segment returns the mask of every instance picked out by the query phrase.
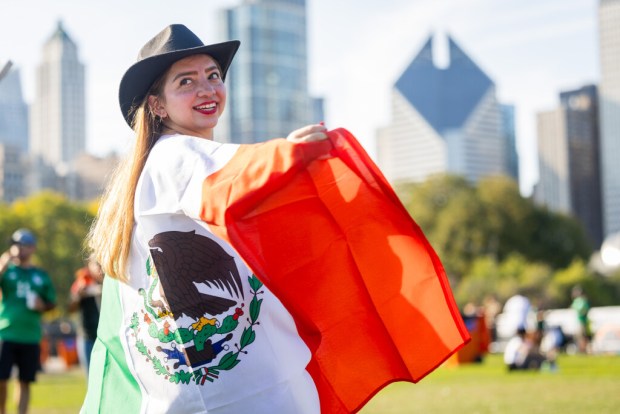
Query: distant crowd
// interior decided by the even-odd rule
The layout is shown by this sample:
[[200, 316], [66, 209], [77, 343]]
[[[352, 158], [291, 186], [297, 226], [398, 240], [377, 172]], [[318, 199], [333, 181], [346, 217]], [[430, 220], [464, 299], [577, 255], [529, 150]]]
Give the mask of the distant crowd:
[[[503, 305], [493, 296], [488, 296], [480, 307], [470, 303], [465, 306], [462, 313], [467, 326], [470, 331], [474, 345], [470, 344], [470, 348], [475, 348], [470, 360], [481, 360], [483, 355], [490, 350], [494, 352], [503, 352], [504, 363], [509, 371], [522, 370], [542, 370], [557, 371], [557, 354], [569, 346], [577, 353], [591, 353], [592, 331], [589, 316], [590, 302], [581, 286], [574, 286], [571, 292], [572, 298], [571, 309], [573, 310], [577, 329], [568, 336], [560, 326], [547, 326], [544, 310], [534, 307], [529, 298], [521, 293], [516, 294], [508, 299]], [[498, 330], [498, 319], [501, 314], [502, 334]], [[506, 331], [511, 332], [507, 338]]]

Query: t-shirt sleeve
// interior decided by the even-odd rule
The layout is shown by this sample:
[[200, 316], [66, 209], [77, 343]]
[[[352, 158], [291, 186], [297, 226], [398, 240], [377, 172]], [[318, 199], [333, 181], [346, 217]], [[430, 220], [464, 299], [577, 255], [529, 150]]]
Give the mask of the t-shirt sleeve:
[[[319, 156], [328, 154], [333, 145], [328, 141], [294, 144], [283, 139], [276, 139], [261, 143], [248, 145], [223, 144], [204, 139], [186, 136], [164, 137], [152, 150], [142, 175], [140, 183], [136, 191], [136, 215], [174, 214], [185, 215], [197, 221], [203, 220], [211, 224], [222, 225], [218, 220], [213, 221], [206, 219], [204, 199], [216, 199], [221, 206], [226, 206], [230, 198], [242, 193], [255, 194], [259, 193], [265, 182], [292, 172], [302, 167]], [[213, 208], [210, 215], [223, 211], [219, 208]], [[218, 177], [211, 181], [208, 177]]]
[[175, 214], [184, 215], [197, 219], [199, 215], [202, 184], [205, 178], [226, 163], [239, 146], [234, 144], [222, 144], [204, 139], [186, 136], [163, 137], [154, 147], [149, 156], [136, 191], [136, 199], [135, 212], [137, 216], [143, 216], [167, 214]]

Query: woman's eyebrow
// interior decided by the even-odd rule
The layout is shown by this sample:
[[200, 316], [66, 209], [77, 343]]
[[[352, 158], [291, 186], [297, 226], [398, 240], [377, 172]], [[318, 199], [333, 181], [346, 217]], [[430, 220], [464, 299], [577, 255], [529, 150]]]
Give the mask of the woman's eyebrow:
[[186, 76], [194, 75], [198, 72], [194, 71], [189, 71], [187, 72], [183, 72], [178, 74], [174, 76], [173, 81], [176, 81], [178, 78]]
[[[178, 78], [186, 76], [195, 75], [197, 74], [197, 71], [185, 71], [187, 72], [182, 72], [175, 75], [172, 81], [176, 81]], [[211, 66], [210, 66], [204, 70], [206, 71], [204, 72], [210, 72], [214, 70], [219, 70], [219, 68], [215, 65]]]

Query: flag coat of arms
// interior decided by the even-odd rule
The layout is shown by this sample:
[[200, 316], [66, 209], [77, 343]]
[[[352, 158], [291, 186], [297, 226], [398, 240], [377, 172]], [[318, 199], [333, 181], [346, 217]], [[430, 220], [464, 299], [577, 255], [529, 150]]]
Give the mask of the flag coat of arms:
[[355, 413], [386, 384], [401, 380], [417, 382], [461, 347], [469, 339], [439, 259], [375, 165], [350, 133], [342, 129], [329, 132], [329, 140], [298, 144], [279, 139], [252, 145], [220, 144], [198, 138], [177, 135], [161, 137], [150, 153], [136, 193], [136, 225], [132, 242], [129, 285], [105, 279], [99, 338], [92, 357], [88, 393], [82, 412], [105, 412], [122, 407], [124, 412], [211, 413]]

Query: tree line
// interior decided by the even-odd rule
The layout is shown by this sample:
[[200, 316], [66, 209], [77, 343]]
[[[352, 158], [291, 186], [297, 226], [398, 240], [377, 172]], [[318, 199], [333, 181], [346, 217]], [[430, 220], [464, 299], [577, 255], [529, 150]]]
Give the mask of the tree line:
[[420, 183], [402, 182], [395, 186], [396, 192], [411, 215], [424, 232], [441, 259], [451, 282], [457, 302], [461, 306], [469, 302], [480, 303], [490, 294], [502, 302], [517, 292], [523, 294], [545, 308], [566, 307], [571, 303], [570, 290], [576, 284], [582, 285], [594, 306], [620, 305], [620, 272], [610, 276], [603, 276], [590, 269], [588, 264], [593, 248], [582, 225], [577, 219], [534, 204], [532, 199], [521, 196], [516, 182], [510, 178], [498, 176], [482, 179], [475, 186], [460, 176], [440, 174]]
[[61, 194], [50, 192], [41, 192], [30, 197], [18, 200], [11, 204], [0, 203], [0, 250], [4, 253], [9, 247], [12, 233], [19, 228], [28, 228], [37, 236], [37, 248], [34, 258], [35, 264], [48, 272], [54, 283], [58, 298], [58, 307], [53, 316], [64, 313], [69, 294], [70, 287], [74, 279], [75, 271], [84, 265], [84, 259], [89, 255], [84, 246], [84, 241], [96, 212], [96, 202], [90, 203], [77, 203], [69, 200]]

